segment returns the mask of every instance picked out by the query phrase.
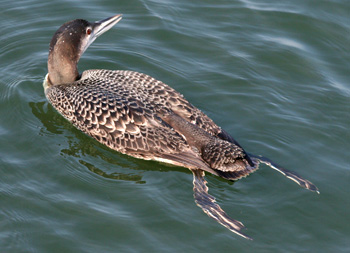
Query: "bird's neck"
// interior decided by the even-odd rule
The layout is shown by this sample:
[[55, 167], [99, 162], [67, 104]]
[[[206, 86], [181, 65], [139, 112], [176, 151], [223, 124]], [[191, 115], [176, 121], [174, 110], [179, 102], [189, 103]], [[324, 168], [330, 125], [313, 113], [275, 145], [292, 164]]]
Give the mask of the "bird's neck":
[[79, 78], [79, 74], [78, 70], [77, 65], [79, 59], [79, 55], [74, 47], [72, 47], [66, 43], [62, 40], [59, 40], [54, 46], [50, 47], [49, 55], [48, 60], [48, 70], [50, 83], [53, 85], [71, 83], [75, 81]]

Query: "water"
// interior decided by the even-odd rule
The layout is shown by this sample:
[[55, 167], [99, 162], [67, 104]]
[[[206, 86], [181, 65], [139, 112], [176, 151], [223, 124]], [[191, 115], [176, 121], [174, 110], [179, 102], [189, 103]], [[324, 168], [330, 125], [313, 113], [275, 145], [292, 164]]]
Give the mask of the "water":
[[[303, 252], [350, 252], [349, 231], [350, 134], [350, 2], [346, 0], [320, 1], [273, 0], [165, 1], [156, 0], [110, 1], [11, 1], [3, 0], [0, 13], [1, 32], [0, 41], [0, 252]], [[132, 158], [113, 152], [76, 130], [47, 103], [41, 83], [47, 71], [46, 63], [49, 42], [54, 32], [62, 23], [75, 18], [84, 18], [93, 21], [102, 19], [123, 12], [123, 20], [113, 29], [101, 37], [86, 51], [79, 64], [79, 70], [95, 68], [128, 69], [146, 73], [172, 86], [234, 136], [248, 152], [266, 156], [309, 179], [319, 187], [321, 195], [309, 192], [265, 166], [252, 175], [233, 184], [207, 174], [210, 192], [230, 216], [243, 222], [254, 241], [249, 241], [235, 235], [208, 217], [195, 205], [192, 194], [192, 174], [186, 169]]]

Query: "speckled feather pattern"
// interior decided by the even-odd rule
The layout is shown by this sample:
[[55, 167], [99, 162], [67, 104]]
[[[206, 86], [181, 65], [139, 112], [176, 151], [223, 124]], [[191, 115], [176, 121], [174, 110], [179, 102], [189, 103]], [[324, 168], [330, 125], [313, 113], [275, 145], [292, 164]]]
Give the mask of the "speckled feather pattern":
[[244, 225], [240, 222], [229, 217], [215, 201], [214, 197], [209, 194], [204, 176], [206, 171], [229, 180], [236, 180], [246, 176], [258, 169], [259, 163], [263, 163], [278, 171], [301, 186], [312, 191], [319, 192], [316, 186], [294, 173], [282, 167], [265, 157], [261, 157], [246, 153], [233, 137], [218, 126], [207, 116], [191, 104], [179, 93], [164, 83], [144, 74], [130, 71], [88, 70], [79, 75], [77, 64], [80, 57], [91, 43], [100, 35], [108, 30], [121, 20], [121, 15], [117, 15], [92, 23], [79, 19], [70, 21], [62, 25], [57, 31], [51, 40], [48, 61], [48, 73], [43, 84], [47, 98], [56, 110], [83, 132], [112, 149], [131, 156], [148, 160], [155, 160], [189, 168], [193, 173], [193, 183], [194, 197], [197, 204], [209, 216], [233, 232], [247, 239], [252, 239], [243, 233]]
[[[46, 95], [51, 104], [66, 118], [82, 131], [113, 150], [139, 158], [163, 161], [191, 168], [199, 168], [229, 179], [237, 179], [247, 175], [257, 168], [251, 167], [244, 160], [246, 155], [241, 147], [219, 138], [222, 131], [210, 118], [192, 105], [179, 93], [164, 83], [144, 74], [130, 71], [89, 70], [84, 72], [79, 80], [73, 83], [50, 86], [46, 91]], [[186, 137], [189, 133], [177, 131], [164, 120], [168, 114], [175, 114], [195, 128], [214, 138], [204, 145], [196, 147], [189, 144]], [[203, 138], [200, 134], [193, 138]], [[237, 172], [233, 174], [229, 172]]]

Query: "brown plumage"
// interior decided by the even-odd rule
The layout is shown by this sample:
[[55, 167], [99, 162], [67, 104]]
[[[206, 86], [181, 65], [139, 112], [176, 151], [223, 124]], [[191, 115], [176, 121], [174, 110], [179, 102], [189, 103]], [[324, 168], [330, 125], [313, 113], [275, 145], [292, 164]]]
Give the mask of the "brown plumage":
[[217, 125], [206, 115], [187, 101], [182, 95], [164, 83], [144, 74], [132, 71], [110, 70], [87, 70], [78, 76], [77, 65], [79, 58], [96, 37], [109, 29], [120, 20], [122, 16], [118, 15], [107, 19], [93, 23], [82, 20], [75, 20], [65, 23], [55, 34], [51, 42], [48, 64], [49, 72], [44, 83], [46, 97], [55, 109], [82, 131], [113, 150], [138, 158], [149, 160], [155, 160], [186, 167], [192, 170], [194, 177], [194, 194], [196, 202], [207, 214], [232, 231], [248, 239], [241, 231], [243, 224], [230, 218], [208, 193], [206, 182], [203, 177], [205, 171], [229, 180], [237, 180], [248, 175], [256, 170], [261, 161], [282, 173], [305, 188], [318, 192], [317, 188], [310, 182], [282, 168], [266, 158], [248, 155], [240, 145], [226, 132]]
[[110, 148], [122, 153], [142, 159], [163, 161], [190, 168], [198, 168], [231, 180], [236, 180], [254, 171], [257, 167], [239, 145], [222, 139], [218, 137], [222, 131], [214, 122], [198, 109], [184, 99], [182, 95], [165, 84], [147, 75], [130, 71], [88, 70], [83, 73], [80, 79], [68, 85], [64, 84], [50, 86], [46, 90], [46, 95], [51, 104], [66, 118], [70, 121], [79, 129]]

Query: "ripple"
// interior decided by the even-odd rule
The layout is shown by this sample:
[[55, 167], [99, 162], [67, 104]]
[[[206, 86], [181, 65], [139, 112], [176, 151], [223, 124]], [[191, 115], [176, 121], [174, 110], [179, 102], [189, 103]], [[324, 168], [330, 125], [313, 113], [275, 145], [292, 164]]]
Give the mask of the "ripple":
[[[28, 0], [20, 3], [6, 0], [2, 2], [2, 35], [0, 39], [0, 140], [0, 191], [2, 224], [0, 252], [44, 252], [59, 251], [108, 252], [115, 248], [121, 251], [172, 252], [177, 251], [226, 252], [259, 251], [258, 248], [273, 251], [290, 249], [294, 252], [310, 251], [314, 252], [347, 249], [349, 226], [342, 221], [348, 216], [345, 210], [334, 207], [344, 206], [348, 198], [346, 191], [349, 179], [349, 129], [350, 121], [349, 51], [348, 2], [339, 0], [321, 1], [316, 5], [303, 1], [260, 1], [252, 0], [207, 2], [142, 0], [126, 2], [61, 1], [46, 1]], [[183, 168], [131, 158], [109, 150], [78, 131], [47, 103], [42, 88], [42, 80], [47, 71], [46, 65], [49, 41], [54, 32], [63, 22], [79, 17], [92, 21], [110, 16], [116, 13], [124, 13], [123, 21], [114, 29], [97, 40], [81, 59], [79, 68], [131, 69], [149, 74], [179, 90], [192, 103], [200, 108], [231, 134], [250, 152], [270, 157], [288, 168], [296, 171], [317, 184], [322, 194], [315, 196], [303, 191], [277, 174], [264, 167], [253, 175], [232, 185], [213, 176], [207, 176], [210, 193], [214, 195], [227, 213], [240, 220], [249, 228], [249, 234], [256, 238], [253, 245], [236, 238], [205, 215], [193, 202], [191, 173]], [[285, 229], [283, 235], [275, 232], [281, 230], [281, 224]], [[325, 221], [323, 217], [334, 217]]]

